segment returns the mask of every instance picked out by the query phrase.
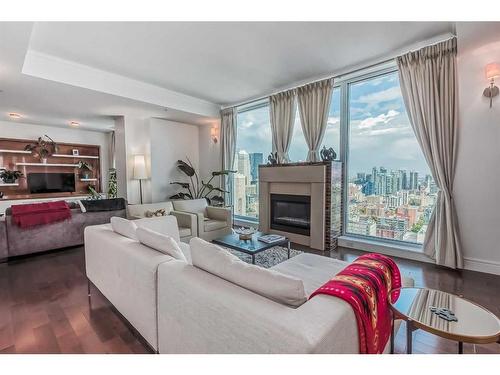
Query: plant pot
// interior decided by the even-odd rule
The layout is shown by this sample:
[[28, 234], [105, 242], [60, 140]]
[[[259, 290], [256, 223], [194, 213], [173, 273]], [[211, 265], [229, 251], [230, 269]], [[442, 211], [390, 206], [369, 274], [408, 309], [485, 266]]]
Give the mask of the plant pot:
[[47, 158], [42, 158], [41, 161], [43, 164], [47, 164]]
[[16, 179], [14, 178], [4, 178], [2, 179], [4, 183], [9, 184], [15, 183], [16, 181]]

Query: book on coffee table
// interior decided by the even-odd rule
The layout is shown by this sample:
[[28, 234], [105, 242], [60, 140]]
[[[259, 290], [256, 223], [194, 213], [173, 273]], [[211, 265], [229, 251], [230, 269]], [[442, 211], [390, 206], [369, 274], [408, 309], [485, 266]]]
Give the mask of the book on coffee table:
[[269, 235], [265, 235], [258, 238], [258, 240], [269, 244], [271, 243], [283, 241], [285, 238], [284, 236], [273, 234], [267, 234]]

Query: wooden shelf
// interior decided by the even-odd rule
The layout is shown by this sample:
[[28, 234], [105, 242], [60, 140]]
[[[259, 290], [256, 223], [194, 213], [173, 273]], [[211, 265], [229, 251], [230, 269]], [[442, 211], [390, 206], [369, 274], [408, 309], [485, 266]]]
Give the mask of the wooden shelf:
[[67, 158], [84, 159], [99, 159], [99, 156], [83, 155], [74, 155], [58, 154], [54, 154], [50, 156], [53, 157]]
[[0, 187], [5, 186], [19, 186], [19, 183], [6, 183], [0, 182]]
[[31, 154], [31, 152], [30, 151], [18, 150], [12, 150], [4, 149], [0, 149], [0, 153], [12, 153], [27, 154]]
[[80, 181], [85, 182], [90, 182], [97, 181], [97, 178], [81, 178]]
[[74, 164], [54, 163], [16, 163], [17, 166], [30, 166], [49, 167], [69, 167], [74, 168], [78, 167], [78, 164]]

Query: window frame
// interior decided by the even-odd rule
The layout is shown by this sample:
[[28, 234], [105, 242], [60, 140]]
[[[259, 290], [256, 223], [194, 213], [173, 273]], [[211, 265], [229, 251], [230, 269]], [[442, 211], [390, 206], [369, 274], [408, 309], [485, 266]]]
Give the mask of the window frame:
[[[348, 217], [348, 188], [350, 139], [350, 128], [349, 93], [350, 85], [363, 81], [376, 78], [385, 75], [398, 72], [397, 66], [395, 61], [390, 61], [385, 63], [358, 70], [351, 73], [335, 77], [333, 89], [340, 88], [340, 134], [339, 159], [342, 164], [342, 172], [341, 176], [342, 190], [342, 232], [340, 236], [362, 241], [373, 242], [382, 245], [394, 246], [402, 248], [411, 249], [417, 252], [421, 252], [424, 244], [394, 239], [350, 233], [347, 231]], [[269, 106], [269, 97], [245, 104], [237, 107], [237, 115], [246, 112], [264, 107]], [[247, 216], [239, 215], [234, 215], [234, 205], [231, 206], [234, 221], [252, 224], [258, 224], [260, 219]], [[231, 197], [233, 193], [233, 183], [231, 179]]]
[[[238, 120], [237, 122], [238, 115], [247, 112], [254, 110], [260, 109], [264, 107], [269, 107], [269, 98], [264, 98], [266, 99], [257, 100], [241, 106], [238, 106], [236, 110], [236, 131], [238, 132]], [[241, 215], [236, 215], [234, 212], [234, 181], [231, 177], [230, 191], [231, 199], [231, 208], [233, 219], [237, 221], [247, 222], [251, 224], [259, 224], [259, 218], [249, 216]], [[236, 134], [236, 144], [238, 139], [238, 134]], [[265, 158], [268, 156], [264, 156], [264, 160]]]
[[350, 89], [350, 85], [389, 74], [399, 72], [395, 61], [381, 66], [359, 71], [344, 78], [340, 77], [337, 81], [341, 87], [340, 122], [340, 159], [342, 163], [342, 236], [360, 240], [373, 241], [381, 244], [385, 244], [411, 248], [417, 251], [421, 252], [423, 248], [423, 244], [395, 239], [383, 238], [352, 233], [347, 231], [348, 217], [348, 187], [349, 166], [350, 136], [350, 113], [349, 102], [350, 98], [349, 93]]

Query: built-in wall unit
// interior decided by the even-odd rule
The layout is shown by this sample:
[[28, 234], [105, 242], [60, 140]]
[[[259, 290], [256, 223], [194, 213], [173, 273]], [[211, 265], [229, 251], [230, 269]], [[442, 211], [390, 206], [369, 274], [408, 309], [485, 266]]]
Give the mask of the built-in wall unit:
[[[10, 139], [4, 138], [0, 139], [0, 161], [2, 172], [19, 171], [9, 180], [6, 176], [0, 183], [0, 188], [3, 194], [3, 199], [10, 200], [41, 198], [68, 197], [84, 195], [88, 194], [90, 187], [97, 192], [101, 192], [100, 145], [87, 145], [71, 143], [52, 143], [51, 139], [41, 137], [46, 146], [41, 146], [38, 140], [20, 139]], [[39, 150], [42, 147], [47, 151]]]

